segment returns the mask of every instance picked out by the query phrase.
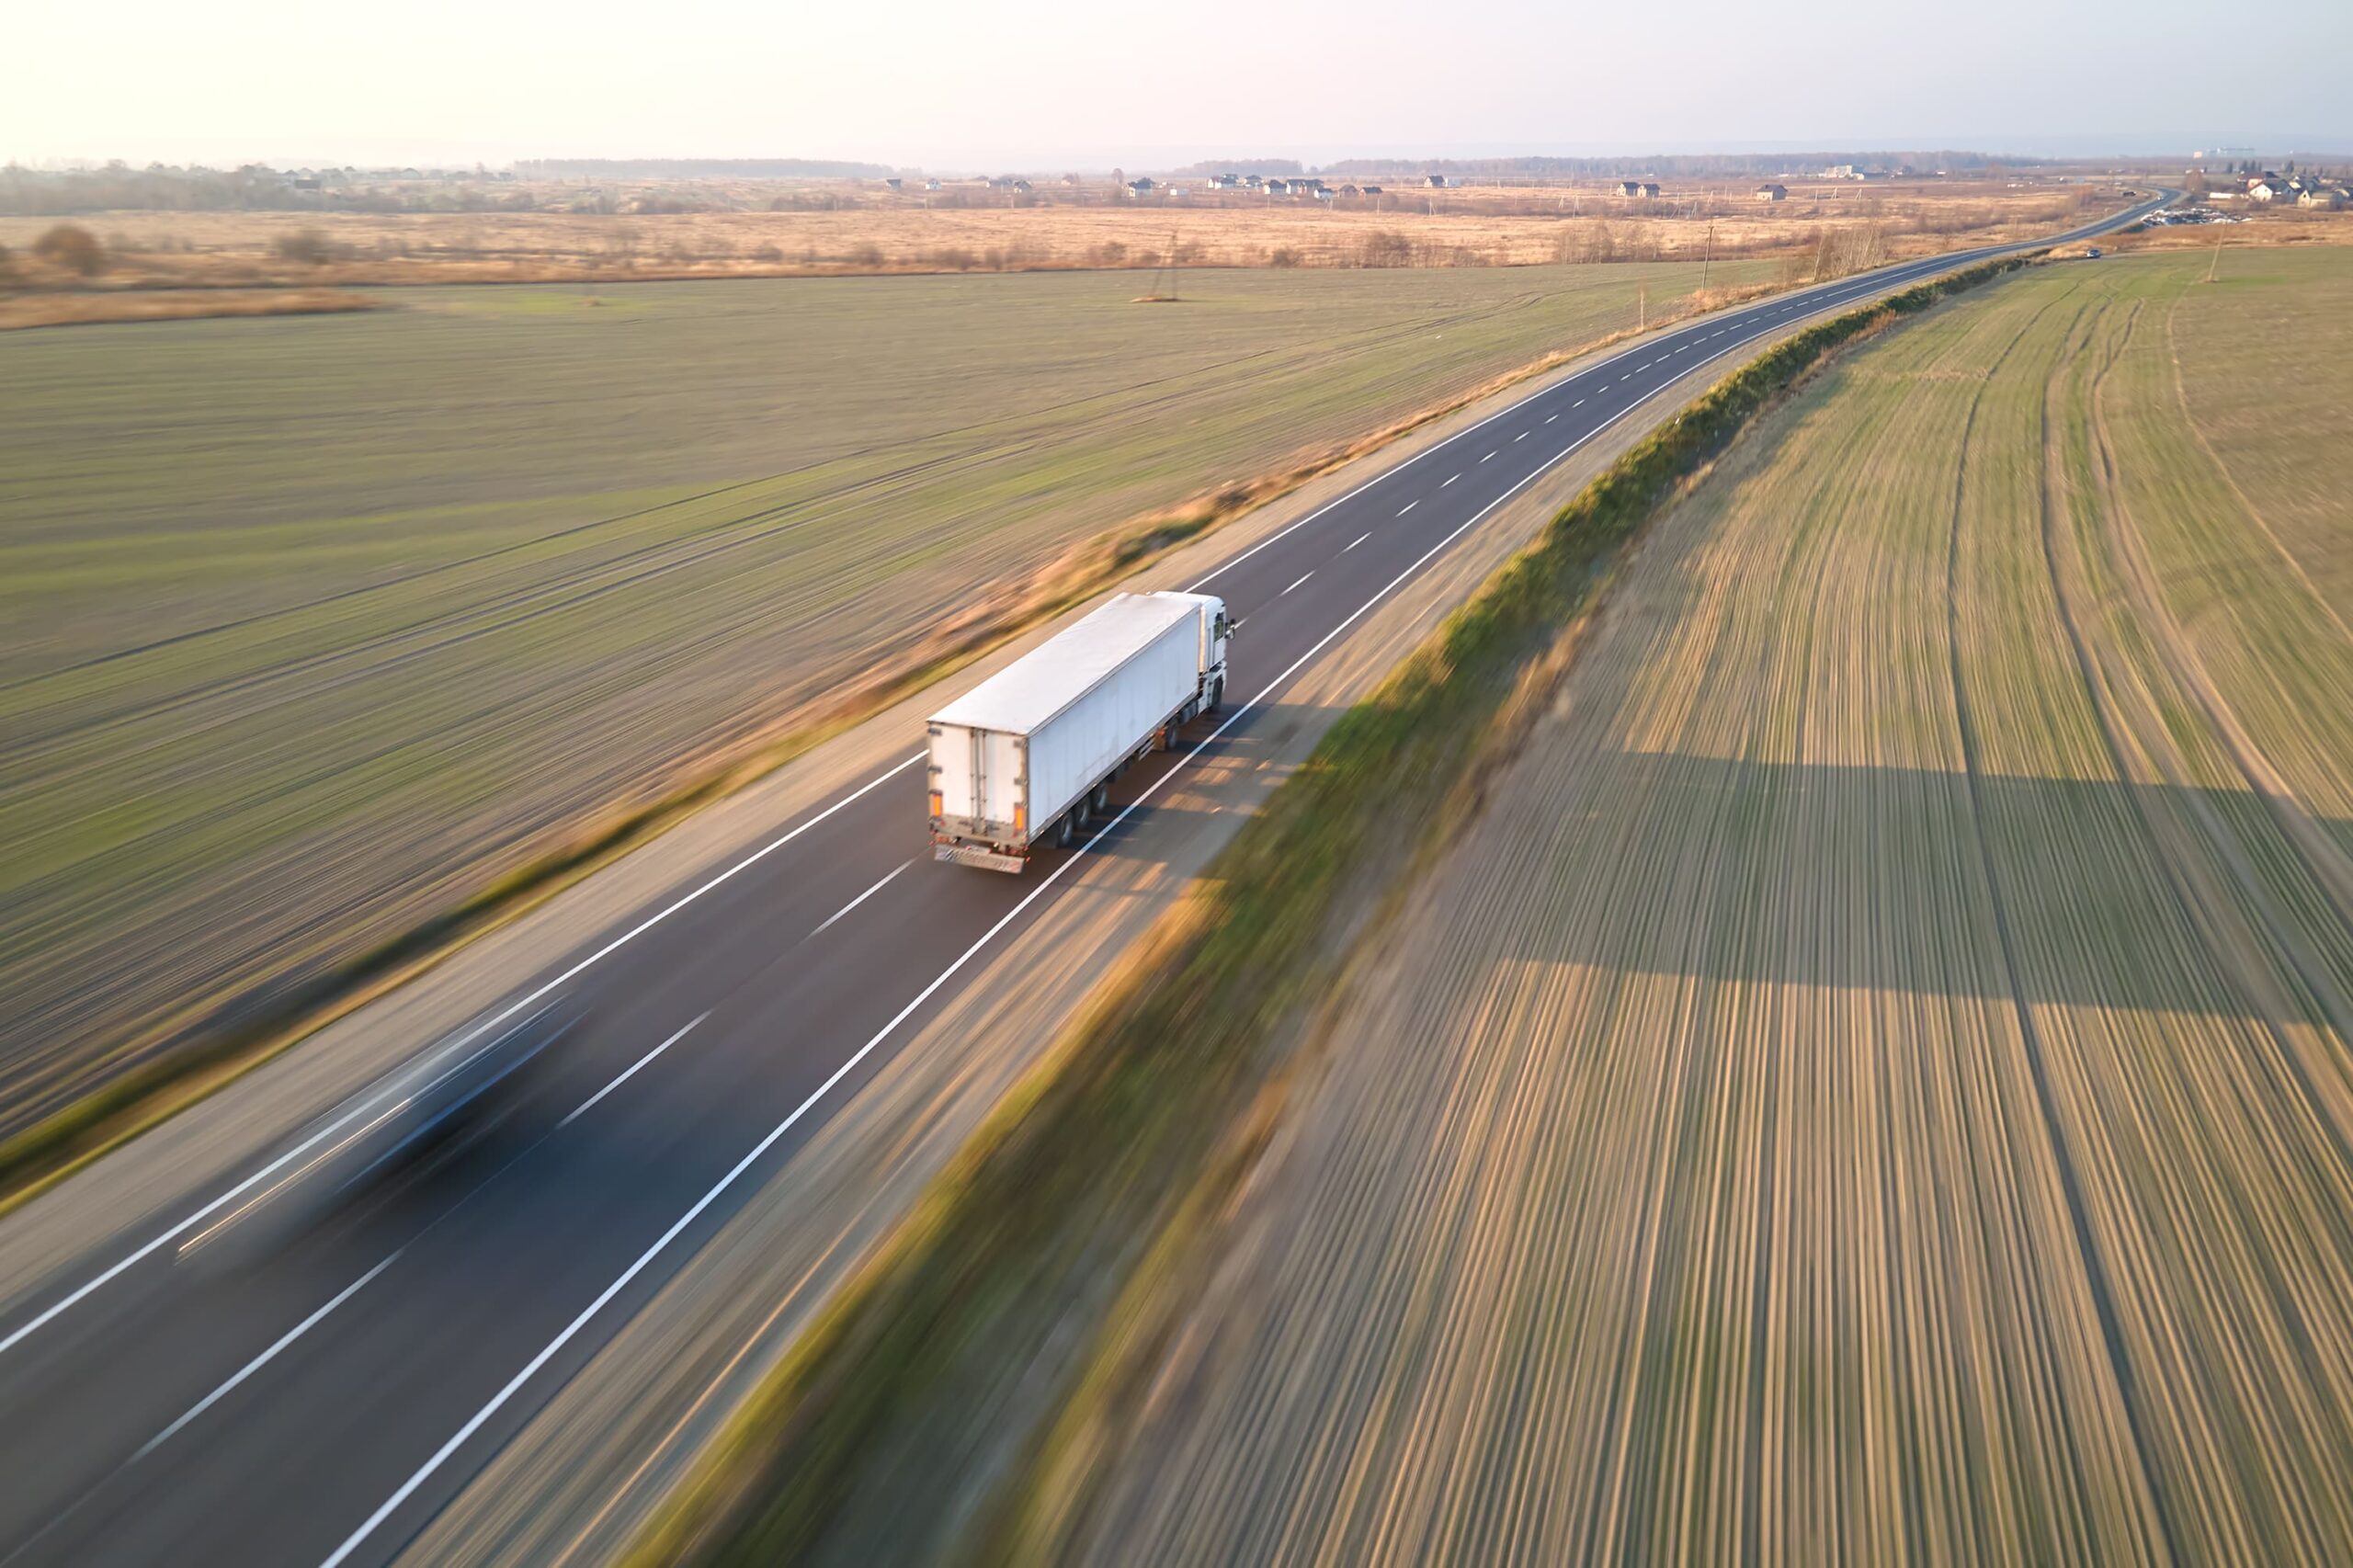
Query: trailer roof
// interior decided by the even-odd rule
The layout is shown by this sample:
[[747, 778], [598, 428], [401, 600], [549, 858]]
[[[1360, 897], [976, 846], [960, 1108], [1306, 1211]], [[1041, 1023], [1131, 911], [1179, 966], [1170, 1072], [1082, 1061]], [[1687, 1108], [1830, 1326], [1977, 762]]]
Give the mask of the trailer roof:
[[1122, 594], [1118, 596], [934, 714], [930, 722], [1017, 733], [1031, 733], [1175, 625], [1199, 613], [1199, 597], [1175, 594]]

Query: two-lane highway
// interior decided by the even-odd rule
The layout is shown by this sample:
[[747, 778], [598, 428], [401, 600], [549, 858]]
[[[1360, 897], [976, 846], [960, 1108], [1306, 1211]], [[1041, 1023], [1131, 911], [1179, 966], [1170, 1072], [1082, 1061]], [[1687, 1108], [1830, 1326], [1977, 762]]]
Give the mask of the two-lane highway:
[[385, 1560], [972, 974], [1096, 855], [1120, 853], [1164, 781], [1204, 752], [1244, 748], [1296, 675], [1505, 501], [1640, 405], [1787, 325], [1995, 253], [1980, 252], [1909, 264], [1688, 323], [1530, 393], [1227, 561], [1196, 585], [1223, 594], [1239, 622], [1228, 711], [1195, 724], [1176, 750], [1131, 772], [1096, 837], [1015, 879], [929, 861], [916, 750], [717, 875], [677, 890], [518, 987], [486, 1029], [503, 1028], [553, 997], [586, 1009], [529, 1130], [459, 1151], [267, 1263], [216, 1269], [180, 1260], [184, 1244], [307, 1157], [302, 1148], [258, 1157], [244, 1184], [208, 1195], [149, 1234], [41, 1281], [12, 1281], [0, 1323], [0, 1562], [327, 1564]]

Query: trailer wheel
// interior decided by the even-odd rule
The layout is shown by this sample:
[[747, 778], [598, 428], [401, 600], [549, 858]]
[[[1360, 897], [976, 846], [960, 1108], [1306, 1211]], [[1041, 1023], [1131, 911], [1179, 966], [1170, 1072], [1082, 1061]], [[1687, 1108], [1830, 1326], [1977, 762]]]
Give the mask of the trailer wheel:
[[1072, 844], [1076, 830], [1075, 809], [1058, 819], [1055, 830], [1055, 842], [1058, 847], [1067, 847]]
[[1099, 813], [1108, 810], [1108, 781], [1097, 783], [1088, 801], [1089, 808], [1092, 812]]
[[1224, 681], [1222, 676], [1213, 679], [1206, 700], [1205, 710], [1213, 713], [1219, 710], [1223, 696]]

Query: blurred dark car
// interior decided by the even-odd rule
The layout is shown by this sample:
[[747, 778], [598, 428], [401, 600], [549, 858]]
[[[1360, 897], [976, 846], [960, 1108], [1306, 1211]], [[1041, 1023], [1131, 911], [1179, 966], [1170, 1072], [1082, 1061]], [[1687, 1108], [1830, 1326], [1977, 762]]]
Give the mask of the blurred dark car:
[[247, 1264], [287, 1245], [315, 1225], [426, 1162], [447, 1157], [499, 1130], [528, 1140], [551, 1065], [551, 1048], [578, 1026], [582, 1009], [559, 999], [507, 1019], [461, 1029], [405, 1062], [306, 1128], [262, 1167], [268, 1174], [180, 1244], [180, 1259], [210, 1266]]

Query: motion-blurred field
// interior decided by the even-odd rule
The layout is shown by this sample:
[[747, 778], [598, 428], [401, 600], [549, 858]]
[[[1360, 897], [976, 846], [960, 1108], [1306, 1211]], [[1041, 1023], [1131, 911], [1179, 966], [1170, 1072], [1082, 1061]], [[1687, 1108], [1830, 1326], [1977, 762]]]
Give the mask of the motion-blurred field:
[[1122, 274], [449, 290], [398, 295], [402, 309], [340, 317], [175, 323], [9, 335], [0, 346], [12, 416], [0, 426], [7, 498], [0, 561], [0, 1130], [12, 1128], [104, 1074], [154, 1026], [252, 987], [311, 975], [482, 886], [570, 824], [912, 652], [943, 616], [1010, 595], [1027, 573], [1120, 520], [1320, 453], [1536, 358], [1632, 326], [1640, 290], [1654, 314], [1692, 290], [1698, 267], [1655, 265], [1492, 270], [1193, 275], [1183, 304], [1136, 305], [1137, 278]]
[[2229, 256], [2212, 285], [2196, 256], [2051, 267], [1952, 304], [1822, 378], [1650, 535], [1486, 812], [1370, 952], [1325, 1018], [1319, 1072], [1154, 1334], [1115, 1345], [1086, 1384], [1131, 1391], [1109, 1457], [1096, 1444], [1032, 1486], [1031, 1550], [1108, 1562], [2343, 1562], [2353, 1557], [2353, 506], [2318, 461], [2353, 416], [2353, 262], [2318, 250]]

